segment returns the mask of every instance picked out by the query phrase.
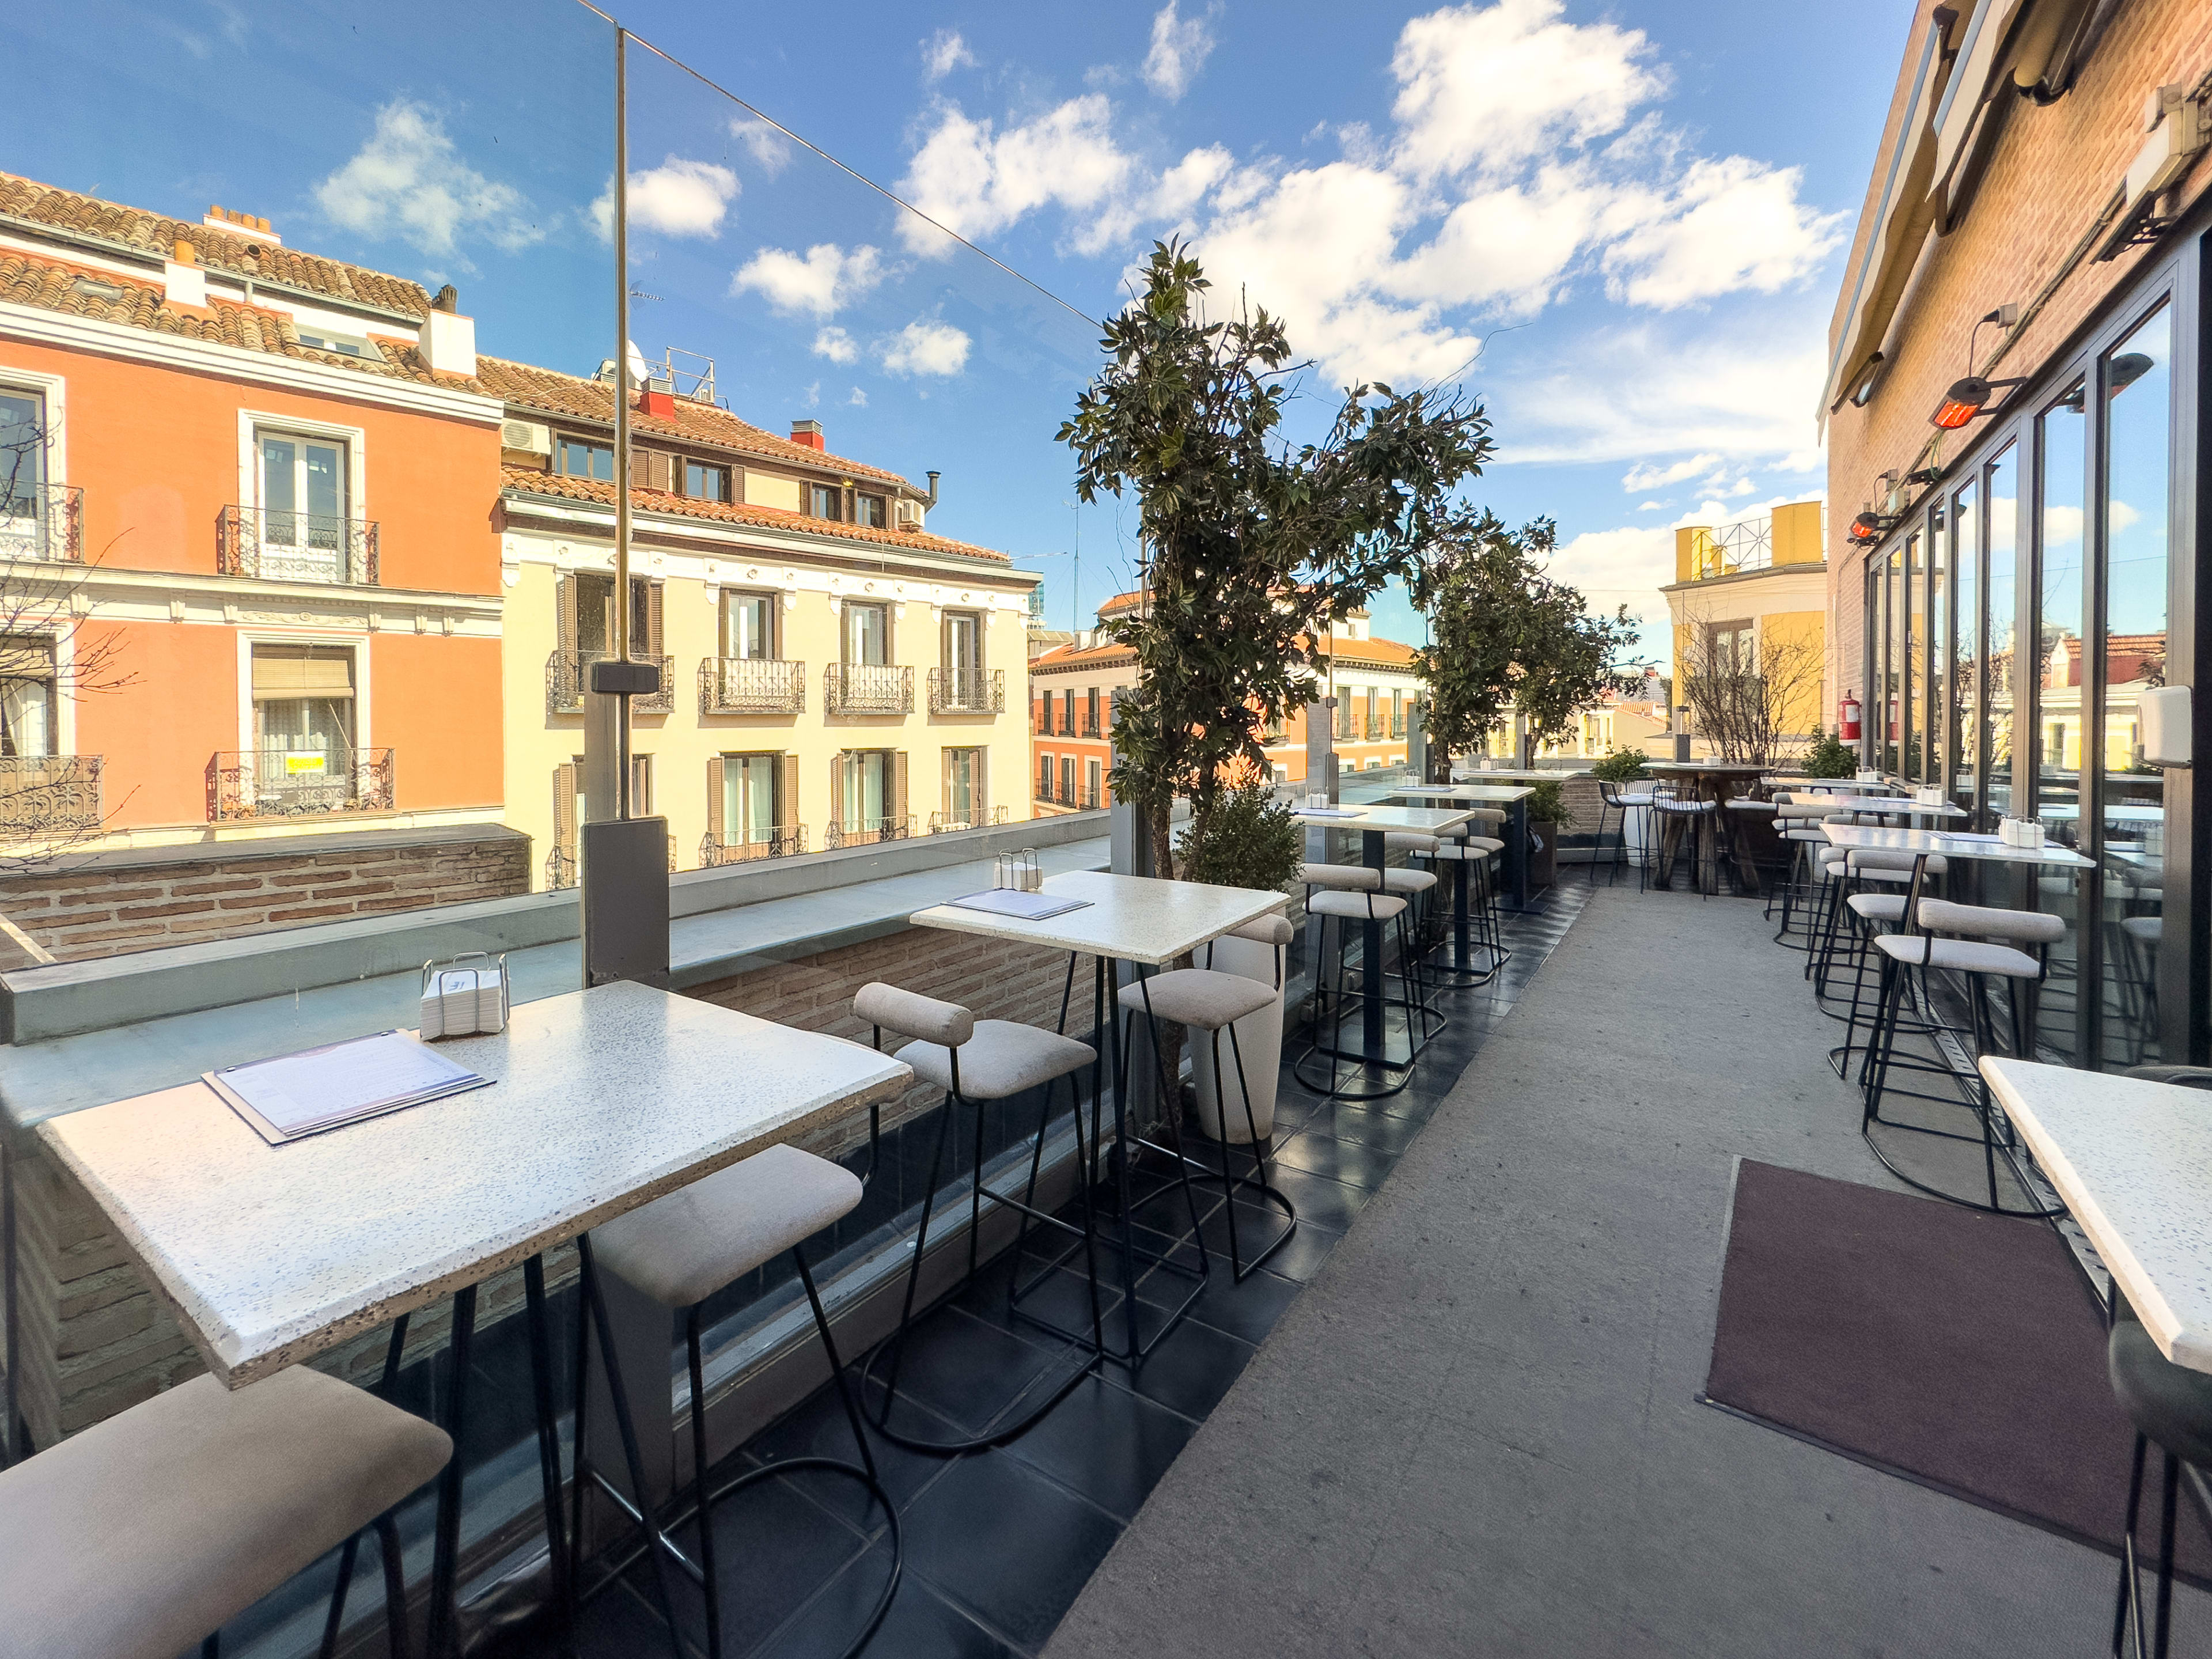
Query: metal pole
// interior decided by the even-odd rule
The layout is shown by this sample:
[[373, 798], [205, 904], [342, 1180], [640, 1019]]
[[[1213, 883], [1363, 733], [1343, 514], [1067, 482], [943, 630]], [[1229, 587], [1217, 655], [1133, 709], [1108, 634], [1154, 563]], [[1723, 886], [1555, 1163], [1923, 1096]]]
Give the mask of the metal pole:
[[[630, 538], [631, 534], [630, 467], [629, 351], [628, 325], [626, 30], [617, 25], [615, 112], [616, 115], [613, 231], [617, 300], [617, 341], [615, 389], [615, 477], [616, 486], [614, 651], [617, 659], [627, 661], [631, 656]], [[619, 714], [616, 725], [617, 818], [632, 817], [629, 706], [627, 696], [617, 698]]]

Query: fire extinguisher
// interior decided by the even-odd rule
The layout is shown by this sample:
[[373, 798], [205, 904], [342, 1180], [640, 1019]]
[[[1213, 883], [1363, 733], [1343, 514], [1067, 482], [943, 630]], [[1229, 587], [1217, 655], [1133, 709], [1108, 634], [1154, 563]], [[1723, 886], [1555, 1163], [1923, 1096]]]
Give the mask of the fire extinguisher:
[[1861, 706], [1854, 693], [1847, 692], [1839, 707], [1839, 738], [1844, 742], [1857, 742], [1861, 737]]

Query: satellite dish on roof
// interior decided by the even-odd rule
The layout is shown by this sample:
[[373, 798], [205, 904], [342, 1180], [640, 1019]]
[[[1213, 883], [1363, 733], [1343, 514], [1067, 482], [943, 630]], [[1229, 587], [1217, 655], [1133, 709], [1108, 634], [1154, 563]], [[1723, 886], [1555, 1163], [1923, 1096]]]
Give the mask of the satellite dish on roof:
[[634, 341], [626, 342], [628, 370], [633, 386], [641, 387], [647, 383], [648, 374], [647, 362]]

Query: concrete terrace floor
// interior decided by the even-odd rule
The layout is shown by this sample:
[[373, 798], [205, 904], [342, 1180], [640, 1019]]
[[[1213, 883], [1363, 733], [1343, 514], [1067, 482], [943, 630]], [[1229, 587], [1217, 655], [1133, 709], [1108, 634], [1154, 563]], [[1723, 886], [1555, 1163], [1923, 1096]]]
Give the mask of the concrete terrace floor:
[[[1855, 1182], [1895, 1186], [1857, 1138], [1856, 1098], [1823, 1060], [1841, 1028], [1815, 1014], [1797, 968], [1753, 902], [1601, 888], [1218, 1405], [1200, 1425], [1056, 1629], [1048, 1659], [1476, 1655], [2095, 1655], [2107, 1650], [2115, 1565], [2105, 1555], [1696, 1403], [1710, 1361], [1734, 1159], [1744, 1156]], [[2212, 1653], [2212, 1602], [2185, 1588], [2177, 1595], [2177, 1652]]]

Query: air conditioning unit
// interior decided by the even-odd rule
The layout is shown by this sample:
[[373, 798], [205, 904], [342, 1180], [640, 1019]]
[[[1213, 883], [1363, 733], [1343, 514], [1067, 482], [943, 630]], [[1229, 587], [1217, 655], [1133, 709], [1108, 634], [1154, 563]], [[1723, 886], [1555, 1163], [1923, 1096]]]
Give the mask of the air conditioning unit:
[[923, 511], [919, 503], [902, 499], [896, 503], [894, 517], [896, 526], [902, 529], [919, 530], [923, 521]]
[[511, 419], [502, 421], [501, 428], [501, 449], [550, 456], [552, 447], [550, 428], [544, 424]]

